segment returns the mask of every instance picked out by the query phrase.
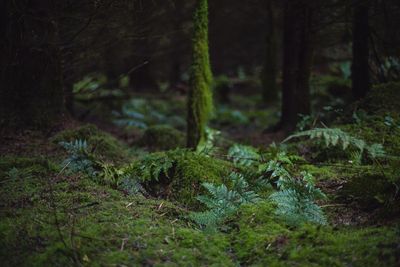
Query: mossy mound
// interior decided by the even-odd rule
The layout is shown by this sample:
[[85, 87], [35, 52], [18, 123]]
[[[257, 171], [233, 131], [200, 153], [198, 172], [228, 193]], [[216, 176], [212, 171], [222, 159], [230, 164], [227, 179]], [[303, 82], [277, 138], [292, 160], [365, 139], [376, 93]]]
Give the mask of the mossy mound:
[[1, 186], [0, 203], [5, 206], [11, 206], [17, 208], [22, 208], [31, 206], [33, 202], [37, 200], [39, 196], [37, 193], [41, 191], [41, 187], [47, 188], [48, 184], [44, 178], [49, 176], [49, 174], [58, 171], [58, 166], [43, 158], [27, 158], [8, 156], [6, 157], [0, 158], [0, 180]]
[[400, 198], [398, 194], [398, 190], [400, 183], [400, 177], [397, 166], [383, 165], [381, 166], [373, 166], [360, 168], [351, 171], [347, 170], [346, 177], [347, 181], [341, 189], [337, 192], [338, 196], [349, 202], [356, 203], [362, 209], [368, 212], [375, 210], [374, 214], [377, 220], [382, 217], [388, 218], [400, 215]]
[[166, 125], [155, 125], [157, 126], [152, 126], [146, 129], [141, 139], [138, 141], [139, 145], [144, 146], [148, 148], [153, 151], [160, 151], [169, 150], [177, 148], [183, 148], [185, 145], [185, 134], [178, 130], [170, 126]]
[[48, 172], [52, 168], [56, 167], [50, 163], [47, 159], [40, 157], [34, 158], [30, 158], [15, 156], [6, 156], [0, 158], [0, 177], [5, 177], [5, 175], [13, 169], [19, 170], [23, 170], [26, 172], [37, 174], [43, 174]]
[[182, 204], [192, 206], [198, 206], [196, 196], [204, 191], [201, 185], [204, 182], [209, 182], [217, 184], [221, 184], [228, 176], [232, 168], [231, 163], [216, 159], [187, 150], [178, 149], [178, 150], [151, 153], [142, 159], [132, 164], [129, 171], [131, 175], [143, 183], [145, 187], [151, 195], [177, 201]]
[[363, 120], [357, 124], [353, 124], [341, 125], [340, 128], [352, 135], [360, 138], [370, 144], [377, 143], [382, 144], [385, 148], [386, 153], [390, 155], [395, 156], [399, 154], [400, 150], [400, 117], [394, 118], [390, 116], [393, 120], [393, 125], [388, 125], [388, 121], [389, 117], [385, 116], [370, 116]]
[[379, 114], [390, 112], [393, 113], [400, 113], [400, 82], [389, 82], [391, 83], [380, 84], [373, 87], [365, 99], [361, 102], [360, 107], [372, 113]]
[[283, 236], [289, 233], [289, 230], [274, 215], [275, 208], [273, 204], [269, 202], [261, 202], [255, 205], [243, 205], [235, 216], [235, 220], [232, 226], [237, 229], [231, 233], [232, 237], [232, 244], [235, 254], [240, 262], [244, 265], [248, 266], [254, 264], [263, 259], [267, 255], [273, 251], [268, 252], [267, 248], [269, 244], [273, 243], [278, 236]]
[[2, 206], [0, 213], [0, 261], [3, 266], [163, 266], [198, 266], [203, 265], [234, 266], [228, 252], [229, 238], [221, 234], [210, 236], [188, 227], [186, 222], [180, 219], [185, 216], [179, 208], [164, 200], [151, 200], [138, 196], [125, 196], [120, 192], [97, 184], [80, 176], [74, 177], [59, 176], [55, 180], [49, 173], [46, 177], [43, 173], [39, 176], [21, 167], [21, 176], [4, 180], [0, 189], [0, 199]]
[[377, 266], [381, 265], [394, 266], [399, 263], [400, 258], [398, 257], [400, 237], [395, 225], [391, 227], [341, 228], [334, 229], [327, 226], [304, 225], [297, 228], [290, 228], [274, 216], [274, 207], [270, 203], [262, 202], [255, 205], [245, 205], [240, 208], [238, 214], [235, 216], [233, 226], [235, 230], [230, 233], [232, 240], [233, 252], [242, 266]]
[[67, 142], [72, 141], [79, 139], [82, 140], [86, 140], [91, 147], [95, 155], [105, 160], [115, 162], [125, 162], [129, 160], [129, 152], [127, 146], [114, 137], [110, 134], [99, 130], [96, 126], [89, 124], [73, 129], [68, 129], [61, 132], [52, 137], [52, 141], [57, 144], [63, 141]]

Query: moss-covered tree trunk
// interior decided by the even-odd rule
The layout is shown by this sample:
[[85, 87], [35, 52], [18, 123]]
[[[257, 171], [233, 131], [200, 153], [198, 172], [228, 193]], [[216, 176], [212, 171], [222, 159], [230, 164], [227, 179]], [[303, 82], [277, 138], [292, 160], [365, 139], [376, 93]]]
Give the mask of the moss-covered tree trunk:
[[192, 60], [192, 64], [190, 72], [190, 86], [188, 98], [187, 131], [187, 148], [196, 149], [205, 139], [205, 135], [206, 125], [213, 109], [211, 88], [212, 76], [209, 57], [208, 40], [208, 4], [207, 0], [198, 0], [194, 16], [193, 56]]
[[262, 91], [262, 95], [264, 103], [271, 103], [278, 99], [278, 88], [276, 83], [277, 77], [277, 39], [278, 35], [276, 30], [276, 26], [274, 13], [275, 13], [273, 2], [273, 0], [267, 0], [267, 14], [268, 16], [266, 20], [266, 37], [265, 52], [263, 68], [261, 75], [261, 80], [263, 89]]
[[63, 115], [64, 105], [60, 56], [57, 44], [57, 23], [55, 2], [50, 0], [13, 1], [9, 0], [2, 0], [0, 9], [2, 20], [0, 45], [2, 53], [1, 59], [0, 86], [0, 125], [4, 127], [23, 128], [31, 127], [38, 128], [48, 127]]

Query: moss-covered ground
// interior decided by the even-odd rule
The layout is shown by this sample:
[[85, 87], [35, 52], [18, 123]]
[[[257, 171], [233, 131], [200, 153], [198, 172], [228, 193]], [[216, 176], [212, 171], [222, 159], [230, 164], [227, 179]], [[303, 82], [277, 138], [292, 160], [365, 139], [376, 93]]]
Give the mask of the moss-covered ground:
[[[375, 107], [375, 112], [357, 123], [340, 121], [337, 126], [371, 143], [381, 143], [392, 158], [381, 161], [379, 166], [368, 162], [357, 166], [348, 163], [348, 154], [342, 151], [329, 150], [317, 155], [315, 149], [325, 149], [320, 146], [312, 146], [304, 142], [291, 143], [287, 150], [295, 150], [307, 160], [295, 167], [298, 171], [307, 170], [317, 178], [317, 186], [327, 194], [327, 199], [319, 203], [328, 218], [328, 225], [305, 224], [298, 226], [291, 226], [275, 215], [276, 206], [266, 198], [256, 204], [243, 205], [227, 219], [219, 231], [212, 233], [200, 230], [196, 224], [189, 219], [189, 212], [203, 208], [196, 199], [197, 194], [205, 193], [201, 186], [201, 182], [223, 183], [232, 170], [240, 171], [219, 152], [218, 156], [207, 156], [180, 149], [149, 153], [132, 147], [91, 125], [85, 125], [64, 130], [50, 136], [37, 133], [6, 137], [3, 141], [9, 143], [1, 149], [0, 168], [0, 266], [400, 266], [400, 233], [398, 192], [396, 188], [398, 166], [395, 157], [399, 155], [398, 114], [397, 104], [395, 100], [392, 106], [383, 110]], [[57, 143], [83, 138], [88, 141], [90, 151], [103, 163], [125, 166], [141, 181], [147, 194], [131, 194], [122, 188], [108, 185], [86, 174], [68, 172], [65, 163], [66, 154]], [[137, 145], [152, 146], [150, 150], [165, 150], [178, 147], [183, 137], [180, 132], [157, 126], [148, 130]], [[342, 161], [332, 162], [329, 157], [339, 153]], [[368, 99], [359, 106], [368, 109]], [[172, 147], [167, 141], [176, 138]]]

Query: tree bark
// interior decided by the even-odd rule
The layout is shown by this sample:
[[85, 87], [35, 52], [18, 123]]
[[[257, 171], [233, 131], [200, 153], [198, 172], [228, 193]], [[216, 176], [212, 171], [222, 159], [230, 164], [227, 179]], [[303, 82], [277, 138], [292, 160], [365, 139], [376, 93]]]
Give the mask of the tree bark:
[[274, 13], [275, 13], [273, 2], [273, 0], [267, 0], [267, 13], [268, 15], [267, 20], [267, 24], [265, 52], [263, 69], [261, 75], [261, 79], [263, 88], [262, 95], [264, 103], [272, 103], [278, 99], [278, 89], [276, 81], [277, 81], [277, 36], [276, 25]]
[[353, 22], [353, 43], [352, 80], [352, 89], [353, 100], [358, 100], [365, 97], [370, 87], [369, 60], [369, 21], [368, 17], [369, 7], [368, 1], [362, 0], [353, 0], [354, 7]]
[[294, 129], [299, 118], [299, 114], [310, 114], [310, 102], [309, 81], [311, 70], [313, 53], [312, 36], [311, 28], [312, 24], [312, 8], [307, 2], [300, 0], [294, 1], [286, 1], [284, 8], [284, 28], [283, 45], [284, 43], [283, 68], [282, 99], [282, 113], [281, 120], [279, 124], [279, 128], [290, 130]]
[[193, 49], [193, 55], [190, 73], [190, 79], [189, 83], [190, 87], [188, 97], [187, 133], [187, 147], [196, 150], [206, 139], [206, 126], [211, 114], [213, 108], [211, 87], [212, 79], [212, 75], [209, 58], [208, 37], [208, 0], [197, 0], [197, 6], [194, 17]]
[[3, 55], [1, 59], [0, 94], [0, 125], [8, 127], [25, 128], [29, 127], [38, 128], [48, 127], [58, 119], [64, 113], [64, 104], [60, 55], [57, 43], [57, 19], [54, 15], [55, 5], [53, 1], [49, 0], [15, 1], [3, 0], [1, 9], [3, 20], [1, 34], [2, 40], [0, 45]]

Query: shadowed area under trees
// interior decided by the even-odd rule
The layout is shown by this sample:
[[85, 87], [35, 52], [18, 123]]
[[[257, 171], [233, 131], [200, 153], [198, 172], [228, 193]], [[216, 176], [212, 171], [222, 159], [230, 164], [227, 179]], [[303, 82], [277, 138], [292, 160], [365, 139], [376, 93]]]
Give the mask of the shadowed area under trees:
[[307, 0], [220, 0], [216, 1], [202, 0], [2, 0], [0, 4], [0, 232], [0, 266], [400, 266], [400, 260], [400, 77], [400, 4], [393, 0]]

